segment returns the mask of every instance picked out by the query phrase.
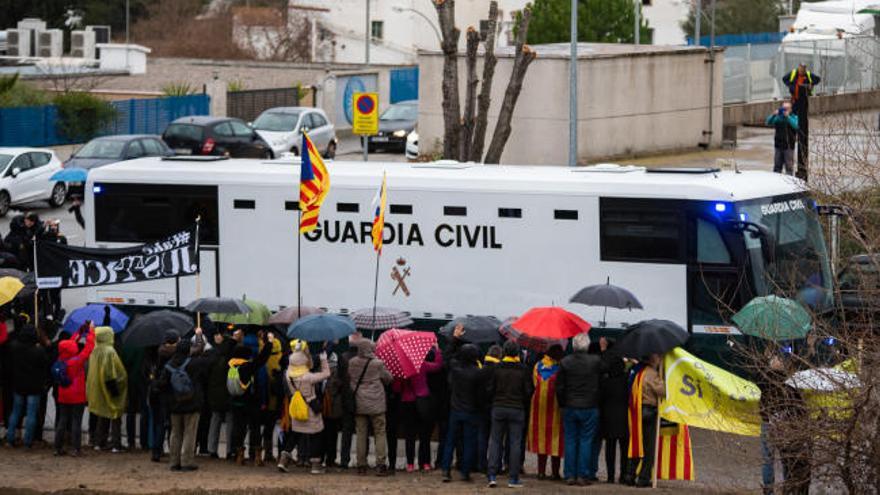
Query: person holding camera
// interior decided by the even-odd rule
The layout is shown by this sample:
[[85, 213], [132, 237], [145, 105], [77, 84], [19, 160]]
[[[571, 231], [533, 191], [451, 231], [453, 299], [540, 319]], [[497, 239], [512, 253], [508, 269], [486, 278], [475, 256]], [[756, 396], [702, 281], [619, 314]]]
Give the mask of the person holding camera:
[[794, 175], [794, 151], [797, 140], [797, 134], [799, 127], [799, 120], [797, 115], [793, 114], [791, 102], [786, 101], [782, 105], [776, 112], [767, 117], [766, 124], [775, 128], [774, 145], [774, 166], [773, 171], [777, 173], [782, 173], [784, 167], [786, 175]]

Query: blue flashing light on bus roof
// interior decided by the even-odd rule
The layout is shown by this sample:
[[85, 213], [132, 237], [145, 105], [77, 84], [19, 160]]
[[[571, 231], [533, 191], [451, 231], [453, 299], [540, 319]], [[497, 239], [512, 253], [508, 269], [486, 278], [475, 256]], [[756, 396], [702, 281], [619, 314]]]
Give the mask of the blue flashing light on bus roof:
[[744, 222], [748, 221], [748, 214], [744, 212], [743, 212], [739, 214], [739, 217], [740, 221]]
[[716, 212], [721, 213], [722, 213], [726, 212], [727, 208], [727, 204], [726, 203], [722, 203], [718, 202], [720, 203], [715, 203], [714, 208]]
[[103, 187], [100, 185], [94, 185], [93, 188], [93, 193], [96, 194], [101, 194], [103, 191]]

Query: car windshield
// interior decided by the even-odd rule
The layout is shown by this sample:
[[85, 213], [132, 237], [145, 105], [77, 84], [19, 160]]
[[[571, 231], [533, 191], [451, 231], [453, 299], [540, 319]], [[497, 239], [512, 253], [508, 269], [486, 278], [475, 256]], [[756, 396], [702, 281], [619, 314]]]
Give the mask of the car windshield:
[[13, 159], [14, 155], [12, 155], [0, 154], [0, 171], [5, 168], [12, 159]]
[[299, 118], [299, 113], [266, 112], [262, 114], [254, 121], [253, 125], [254, 129], [267, 131], [282, 132], [290, 132], [294, 131]]
[[830, 305], [832, 297], [832, 277], [821, 224], [809, 198], [802, 196], [785, 196], [753, 201], [737, 206], [741, 220], [766, 227], [768, 235], [764, 242], [771, 242], [772, 259], [765, 260], [762, 251], [760, 238], [755, 238], [751, 233], [745, 233], [746, 246], [749, 251], [756, 289], [759, 294], [780, 293], [794, 297], [815, 310], [822, 310]]
[[118, 140], [102, 139], [97, 139], [91, 141], [82, 147], [75, 155], [76, 158], [117, 158], [121, 157], [126, 144], [126, 142]]
[[417, 106], [410, 104], [403, 104], [399, 105], [392, 105], [381, 115], [380, 120], [408, 120], [413, 121], [417, 120], [418, 116]]

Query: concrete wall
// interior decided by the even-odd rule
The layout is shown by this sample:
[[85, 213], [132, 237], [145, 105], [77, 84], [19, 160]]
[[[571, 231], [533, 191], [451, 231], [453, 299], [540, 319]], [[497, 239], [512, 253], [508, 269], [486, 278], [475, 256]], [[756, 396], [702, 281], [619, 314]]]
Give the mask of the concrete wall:
[[[578, 163], [592, 162], [609, 157], [617, 157], [693, 148], [705, 141], [704, 132], [708, 127], [708, 89], [709, 72], [705, 63], [706, 50], [702, 48], [665, 50], [645, 48], [646, 52], [612, 55], [597, 55], [579, 59], [579, 102]], [[539, 46], [539, 58], [530, 66], [514, 115], [511, 133], [501, 163], [518, 164], [566, 164], [568, 153], [569, 93], [568, 84], [569, 60], [561, 57], [542, 57]], [[439, 149], [443, 133], [442, 110], [442, 59], [441, 55], [422, 53], [420, 59], [420, 76], [419, 141], [423, 154]], [[500, 58], [496, 70], [486, 143], [488, 147], [513, 63], [512, 58]], [[719, 52], [716, 65], [712, 146], [720, 144], [722, 107], [722, 57]], [[461, 96], [465, 94], [464, 57], [460, 61]]]
[[[815, 115], [841, 112], [860, 111], [880, 108], [880, 91], [868, 91], [864, 92], [833, 95], [815, 96], [810, 98], [810, 114]], [[723, 112], [724, 126], [755, 125], [762, 125], [767, 117], [779, 108], [781, 101], [765, 101], [752, 103], [726, 105]]]

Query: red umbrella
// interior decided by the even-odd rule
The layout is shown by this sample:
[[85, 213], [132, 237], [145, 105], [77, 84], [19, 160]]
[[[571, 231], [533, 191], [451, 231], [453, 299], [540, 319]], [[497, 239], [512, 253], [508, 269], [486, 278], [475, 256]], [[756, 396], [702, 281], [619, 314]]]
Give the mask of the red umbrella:
[[394, 377], [407, 378], [418, 374], [429, 352], [437, 343], [436, 334], [429, 332], [424, 332], [396, 329], [392, 329], [382, 333], [377, 342], [375, 353], [384, 363]]
[[569, 338], [581, 333], [587, 332], [592, 328], [590, 324], [577, 315], [559, 307], [539, 307], [531, 309], [511, 324], [513, 328], [532, 337], [540, 337], [550, 339], [562, 339]]
[[534, 337], [519, 331], [512, 327], [511, 323], [515, 320], [512, 318], [504, 322], [499, 330], [500, 334], [507, 339], [515, 342], [522, 347], [541, 353], [545, 353], [554, 345], [558, 345], [564, 349], [567, 347], [568, 339], [552, 339], [541, 337]]

